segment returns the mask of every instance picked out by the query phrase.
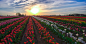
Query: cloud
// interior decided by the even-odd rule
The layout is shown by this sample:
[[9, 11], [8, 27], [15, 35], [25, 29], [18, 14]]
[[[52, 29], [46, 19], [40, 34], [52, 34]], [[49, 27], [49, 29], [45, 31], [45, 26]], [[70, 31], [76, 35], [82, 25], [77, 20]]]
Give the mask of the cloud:
[[[75, 13], [86, 13], [85, 11], [86, 11], [85, 7], [86, 9], [85, 5], [86, 7], [86, 2], [79, 2], [72, 0], [3, 0], [1, 1], [0, 2], [0, 8], [1, 8], [5, 9], [3, 8], [10, 8], [12, 10], [13, 9], [12, 13], [13, 12], [15, 8], [16, 13], [17, 12], [27, 13], [27, 10], [29, 10], [34, 6], [38, 6], [40, 8], [41, 12], [42, 13], [46, 14], [44, 13], [48, 14], [50, 13], [51, 14], [65, 14], [77, 12]], [[8, 11], [10, 11], [9, 9]], [[6, 11], [7, 11], [7, 10], [6, 9]], [[2, 9], [1, 9], [1, 10], [2, 10]], [[73, 12], [73, 11], [74, 11], [74, 12]]]
[[69, 14], [72, 13], [70, 14], [75, 13], [79, 13], [86, 14], [86, 6], [78, 6], [76, 7], [71, 7], [59, 9], [52, 9], [55, 11], [52, 11], [52, 12], [65, 14]]
[[14, 0], [14, 3], [17, 3], [21, 1], [22, 0]]

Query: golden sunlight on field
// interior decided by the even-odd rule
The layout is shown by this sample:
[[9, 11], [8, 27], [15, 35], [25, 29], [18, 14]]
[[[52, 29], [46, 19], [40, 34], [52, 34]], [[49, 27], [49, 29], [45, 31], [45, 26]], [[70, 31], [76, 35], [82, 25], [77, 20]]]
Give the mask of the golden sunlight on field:
[[35, 7], [31, 8], [30, 12], [34, 14], [36, 14], [40, 12], [40, 10], [38, 6], [33, 6]]

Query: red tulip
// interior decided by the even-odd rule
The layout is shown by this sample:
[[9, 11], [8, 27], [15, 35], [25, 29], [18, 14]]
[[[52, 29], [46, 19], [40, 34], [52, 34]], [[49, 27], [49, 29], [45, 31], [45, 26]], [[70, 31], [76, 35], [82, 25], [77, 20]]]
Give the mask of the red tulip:
[[3, 41], [2, 44], [5, 44]]
[[1, 32], [1, 34], [4, 34], [6, 32]]
[[10, 37], [10, 41], [13, 42], [13, 41]]
[[32, 43], [32, 44], [36, 44], [34, 43], [36, 42]]
[[5, 43], [7, 44], [7, 40], [5, 40]]
[[54, 38], [53, 39], [54, 41]]
[[60, 44], [56, 42], [55, 44]]
[[28, 43], [26, 42], [24, 42], [24, 44]]
[[32, 40], [28, 40], [31, 42], [32, 44]]
[[56, 43], [52, 42], [50, 43], [54, 44]]
[[34, 31], [32, 31], [32, 34], [34, 34]]
[[4, 39], [1, 39], [1, 41], [4, 41]]
[[53, 41], [50, 39], [49, 42], [50, 43]]

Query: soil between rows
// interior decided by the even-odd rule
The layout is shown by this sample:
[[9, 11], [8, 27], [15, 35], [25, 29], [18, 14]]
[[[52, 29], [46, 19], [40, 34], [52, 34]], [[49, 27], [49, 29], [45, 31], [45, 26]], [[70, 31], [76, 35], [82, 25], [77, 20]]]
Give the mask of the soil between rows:
[[65, 42], [61, 40], [63, 39], [61, 39], [55, 35], [52, 31], [49, 30], [51, 29], [45, 27], [45, 25], [40, 23], [44, 28], [46, 28], [46, 32], [47, 31], [48, 31], [50, 35], [54, 38], [54, 41], [60, 44], [68, 44]]
[[[48, 44], [46, 43], [45, 42], [44, 40], [40, 38], [40, 33], [39, 35], [38, 30], [33, 20], [32, 20], [34, 32], [35, 38], [35, 44]], [[51, 31], [47, 28], [42, 24], [40, 23], [44, 28], [46, 28], [47, 32], [49, 32], [49, 33], [54, 39], [54, 41], [60, 44], [65, 44], [67, 43], [61, 40], [63, 39], [58, 38], [55, 34], [51, 33], [53, 32]], [[25, 32], [27, 31], [27, 25], [29, 21], [28, 21], [22, 33], [22, 37], [21, 35], [20, 40], [22, 42], [16, 44], [25, 44], [23, 43], [28, 40], [27, 39], [25, 36]]]
[[25, 36], [25, 32], [27, 31], [27, 25], [29, 21], [28, 19], [28, 22], [26, 24], [24, 29], [23, 30], [22, 35], [20, 39], [21, 42], [18, 44], [25, 44], [23, 43], [28, 40], [27, 39]]
[[31, 21], [33, 21], [33, 25], [35, 34], [35, 44], [46, 44], [48, 43], [44, 43], [46, 42], [40, 38], [40, 34], [39, 34], [36, 26], [33, 20]]

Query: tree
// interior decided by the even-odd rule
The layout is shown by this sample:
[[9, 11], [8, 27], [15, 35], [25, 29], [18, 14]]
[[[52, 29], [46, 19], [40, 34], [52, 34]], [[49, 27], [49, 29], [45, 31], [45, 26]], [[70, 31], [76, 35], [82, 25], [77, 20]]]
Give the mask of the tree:
[[21, 16], [21, 14], [20, 13], [16, 13], [17, 16]]

